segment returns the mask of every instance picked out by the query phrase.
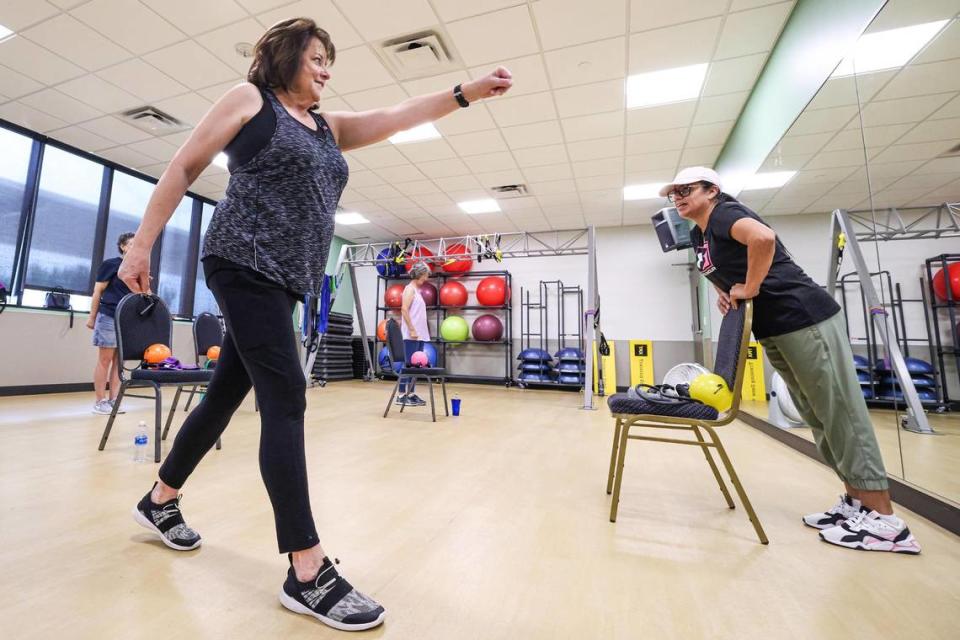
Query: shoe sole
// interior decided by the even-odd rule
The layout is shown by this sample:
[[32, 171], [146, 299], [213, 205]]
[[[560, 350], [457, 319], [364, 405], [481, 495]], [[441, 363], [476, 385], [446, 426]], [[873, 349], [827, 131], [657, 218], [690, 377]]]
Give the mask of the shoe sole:
[[132, 511], [133, 518], [139, 525], [148, 530], [155, 535], [169, 548], [179, 551], [187, 551], [195, 549], [202, 545], [202, 539], [197, 540], [192, 546], [185, 546], [177, 545], [167, 539], [159, 529], [139, 511], [139, 509], [135, 506]]
[[812, 524], [808, 523], [803, 517], [801, 520], [805, 526], [819, 530], [825, 530], [833, 527], [838, 525], [844, 521], [842, 520], [833, 524], [820, 525]]
[[343, 631], [360, 631], [373, 628], [383, 623], [385, 618], [385, 611], [380, 614], [374, 621], [356, 624], [346, 624], [327, 617], [312, 610], [305, 606], [295, 599], [290, 596], [281, 588], [279, 595], [279, 600], [284, 607], [293, 612], [312, 616], [328, 626]]
[[821, 533], [820, 539], [826, 543], [845, 548], [863, 551], [872, 551], [902, 553], [912, 555], [919, 555], [922, 551], [917, 547], [912, 546], [908, 547], [888, 541], [877, 541], [877, 543], [871, 546], [863, 545], [862, 543], [848, 544], [827, 540]]

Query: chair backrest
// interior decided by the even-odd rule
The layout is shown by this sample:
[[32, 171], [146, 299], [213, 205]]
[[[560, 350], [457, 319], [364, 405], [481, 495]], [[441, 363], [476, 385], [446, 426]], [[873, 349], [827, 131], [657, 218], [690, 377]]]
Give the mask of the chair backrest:
[[196, 358], [198, 363], [201, 356], [206, 354], [210, 347], [215, 346], [222, 346], [224, 335], [223, 327], [219, 318], [213, 314], [208, 312], [203, 312], [196, 317], [193, 327], [193, 334]]
[[172, 338], [173, 334], [172, 317], [166, 304], [156, 295], [138, 294], [133, 293], [125, 295], [116, 307], [115, 322], [119, 357], [122, 363], [129, 361], [142, 362], [144, 351], [151, 345], [159, 343], [172, 348]]
[[405, 364], [406, 357], [400, 325], [392, 318], [387, 321], [386, 326], [388, 353], [389, 352], [392, 364]]
[[733, 394], [733, 403], [727, 415], [734, 416], [738, 411], [741, 397], [747, 352], [752, 326], [753, 302], [748, 300], [740, 303], [737, 309], [731, 308], [724, 317], [721, 325], [716, 354], [714, 372], [724, 378]]

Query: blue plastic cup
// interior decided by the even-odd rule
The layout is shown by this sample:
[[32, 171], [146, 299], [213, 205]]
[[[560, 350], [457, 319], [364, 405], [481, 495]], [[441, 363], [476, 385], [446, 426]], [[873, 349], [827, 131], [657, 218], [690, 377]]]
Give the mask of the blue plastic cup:
[[461, 399], [457, 398], [451, 398], [451, 408], [453, 416], [459, 416], [460, 414]]

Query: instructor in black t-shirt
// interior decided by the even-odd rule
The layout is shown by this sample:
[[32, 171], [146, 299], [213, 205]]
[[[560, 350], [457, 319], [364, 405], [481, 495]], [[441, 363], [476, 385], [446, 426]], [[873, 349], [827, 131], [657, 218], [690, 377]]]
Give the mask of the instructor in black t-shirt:
[[[94, 289], [92, 294], [89, 318], [86, 326], [93, 331], [93, 345], [98, 347], [98, 358], [94, 373], [94, 381], [96, 400], [93, 409], [94, 413], [107, 415], [111, 413], [120, 385], [117, 355], [117, 342], [114, 317], [117, 304], [130, 290], [127, 286], [117, 275], [124, 255], [132, 242], [135, 233], [126, 232], [120, 235], [117, 241], [117, 247], [121, 256], [105, 260], [98, 269]], [[108, 379], [110, 380], [109, 395], [106, 388]]]
[[845, 493], [833, 508], [802, 517], [805, 525], [818, 529], [824, 541], [849, 548], [917, 554], [921, 548], [902, 520], [893, 514], [883, 462], [858, 380], [845, 324], [839, 305], [794, 262], [774, 232], [758, 215], [723, 191], [720, 176], [710, 168], [694, 167], [682, 170], [659, 194], [672, 200], [680, 216], [694, 223], [691, 233], [698, 269], [715, 287], [719, 295], [718, 306], [723, 315], [742, 300], [754, 299], [753, 333], [761, 343], [772, 365], [782, 376], [801, 415], [811, 427], [819, 451], [845, 484]]

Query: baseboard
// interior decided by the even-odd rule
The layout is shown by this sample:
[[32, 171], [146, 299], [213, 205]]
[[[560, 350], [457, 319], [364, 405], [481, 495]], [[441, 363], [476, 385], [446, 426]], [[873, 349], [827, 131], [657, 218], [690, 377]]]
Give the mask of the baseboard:
[[59, 393], [88, 392], [94, 391], [94, 386], [92, 382], [85, 383], [75, 383], [11, 386], [4, 386], [0, 387], [0, 397], [4, 396], [29, 395]]
[[[900, 479], [888, 476], [891, 499], [895, 502], [956, 535], [960, 536], [960, 508]], [[741, 421], [824, 465], [825, 463], [814, 443], [787, 430], [777, 427], [763, 419], [746, 412], [741, 411], [738, 416]]]

